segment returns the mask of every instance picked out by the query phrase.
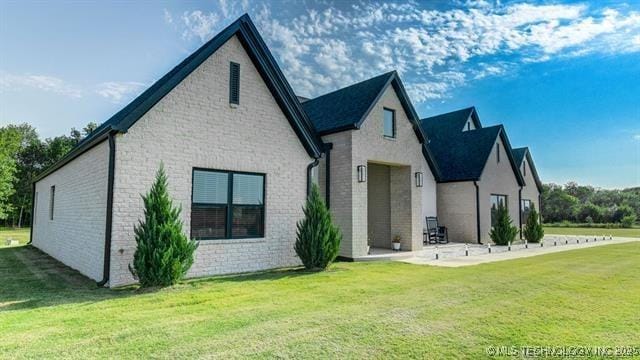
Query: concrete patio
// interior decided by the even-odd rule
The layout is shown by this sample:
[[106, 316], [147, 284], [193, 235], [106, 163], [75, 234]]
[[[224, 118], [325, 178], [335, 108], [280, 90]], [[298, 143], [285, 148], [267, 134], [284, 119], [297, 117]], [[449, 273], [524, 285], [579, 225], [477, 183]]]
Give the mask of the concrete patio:
[[414, 264], [450, 267], [456, 267], [535, 256], [545, 254], [571, 250], [585, 248], [636, 241], [640, 241], [640, 238], [628, 238], [604, 236], [574, 236], [553, 235], [544, 237], [542, 242], [537, 244], [520, 242], [510, 245], [512, 247], [491, 245], [491, 252], [487, 245], [454, 243], [435, 245], [425, 245], [423, 249], [418, 251], [394, 251], [390, 249], [372, 248], [369, 255], [354, 259], [354, 261], [375, 261], [388, 260], [401, 261]]

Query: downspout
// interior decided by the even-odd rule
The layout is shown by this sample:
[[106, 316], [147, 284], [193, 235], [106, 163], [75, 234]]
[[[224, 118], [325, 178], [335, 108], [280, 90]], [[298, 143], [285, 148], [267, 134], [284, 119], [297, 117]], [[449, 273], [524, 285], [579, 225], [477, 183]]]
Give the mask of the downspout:
[[319, 164], [319, 159], [315, 157], [314, 161], [307, 166], [307, 198], [311, 196], [311, 192], [312, 178], [311, 180], [312, 169], [315, 167]]
[[477, 242], [478, 244], [482, 244], [481, 239], [481, 235], [480, 218], [481, 220], [480, 213], [479, 192], [479, 186], [476, 181], [474, 181], [474, 185], [476, 189], [476, 212]]
[[103, 279], [97, 283], [97, 287], [102, 287], [109, 281], [110, 269], [112, 227], [113, 193], [114, 181], [115, 159], [115, 141], [114, 132], [108, 133], [109, 149], [108, 182], [107, 195], [106, 223], [105, 225], [105, 241], [103, 266]]
[[326, 159], [325, 168], [325, 202], [327, 209], [330, 209], [330, 192], [331, 186], [330, 188], [331, 172], [331, 151], [333, 147], [333, 143], [326, 143], [325, 146]]
[[522, 239], [522, 197], [522, 186], [520, 186], [519, 193], [519, 201], [518, 205], [519, 211], [519, 223], [520, 235], [520, 239]]
[[31, 212], [30, 229], [29, 242], [26, 244], [28, 245], [32, 244], [33, 238], [33, 232], [35, 213], [34, 215], [35, 207], [35, 194], [36, 184], [34, 181], [32, 184], [32, 191]]

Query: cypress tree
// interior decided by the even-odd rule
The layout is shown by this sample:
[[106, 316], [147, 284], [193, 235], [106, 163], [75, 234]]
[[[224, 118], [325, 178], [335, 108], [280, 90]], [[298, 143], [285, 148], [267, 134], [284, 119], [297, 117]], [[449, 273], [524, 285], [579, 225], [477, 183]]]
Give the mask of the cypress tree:
[[542, 239], [544, 235], [544, 231], [542, 226], [539, 220], [538, 212], [536, 211], [534, 206], [532, 204], [531, 210], [527, 218], [527, 221], [523, 233], [524, 236], [527, 241], [533, 243], [538, 243]]
[[497, 215], [496, 223], [490, 232], [490, 236], [493, 241], [496, 245], [506, 245], [514, 240], [518, 232], [518, 228], [512, 225], [512, 221], [509, 216], [507, 208], [503, 205], [501, 203], [498, 207], [496, 217]]
[[342, 236], [339, 229], [332, 222], [331, 215], [320, 195], [317, 184], [313, 184], [311, 194], [307, 200], [305, 207], [303, 208], [304, 218], [297, 223], [297, 236], [295, 246], [295, 250], [305, 267], [310, 270], [317, 271], [325, 270], [335, 259], [338, 253]]
[[129, 269], [135, 278], [139, 280], [141, 287], [162, 286], [173, 285], [183, 278], [193, 263], [193, 254], [197, 246], [196, 242], [188, 239], [182, 229], [182, 223], [180, 219], [181, 207], [174, 206], [167, 190], [167, 178], [162, 162], [149, 192], [142, 196], [144, 204], [144, 217], [134, 229], [137, 247], [134, 256], [133, 266], [129, 265]]

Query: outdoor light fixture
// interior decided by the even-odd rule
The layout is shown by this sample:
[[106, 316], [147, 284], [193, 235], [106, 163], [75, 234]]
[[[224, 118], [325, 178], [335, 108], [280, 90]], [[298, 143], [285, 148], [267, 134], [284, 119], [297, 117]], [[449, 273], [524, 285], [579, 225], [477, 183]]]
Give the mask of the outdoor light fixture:
[[524, 241], [525, 245], [525, 248], [529, 249], [528, 248], [528, 242], [525, 238], [525, 243]]
[[415, 175], [416, 183], [416, 187], [423, 187], [423, 173], [421, 172], [416, 172]]
[[367, 167], [364, 165], [359, 165], [358, 164], [357, 169], [358, 182], [362, 183], [367, 181]]
[[469, 256], [469, 251], [468, 244], [465, 244], [465, 256]]
[[508, 244], [508, 251], [511, 251], [511, 241], [509, 241]]
[[491, 245], [492, 244], [488, 243], [487, 244], [488, 253], [491, 253]]
[[439, 258], [438, 246], [436, 244], [435, 249], [435, 260], [438, 260]]

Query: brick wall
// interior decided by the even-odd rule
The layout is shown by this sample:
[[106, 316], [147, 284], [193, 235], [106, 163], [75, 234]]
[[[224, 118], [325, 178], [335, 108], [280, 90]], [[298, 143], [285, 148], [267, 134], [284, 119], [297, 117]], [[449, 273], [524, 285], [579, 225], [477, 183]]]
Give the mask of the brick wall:
[[[107, 193], [107, 181], [109, 146], [107, 141], [103, 141], [56, 171], [36, 183], [36, 193], [33, 235], [33, 245], [65, 264], [94, 280], [102, 280], [103, 270]], [[54, 208], [54, 218], [50, 221], [50, 187], [55, 185]]]
[[[312, 160], [308, 155], [238, 39], [233, 37], [158, 103], [124, 134], [117, 137], [116, 170], [114, 192], [113, 236], [110, 286], [126, 284], [134, 281], [127, 268], [135, 250], [133, 227], [143, 215], [143, 205], [139, 194], [148, 191], [161, 160], [168, 174], [170, 193], [177, 205], [181, 205], [185, 233], [189, 234], [191, 202], [192, 167], [266, 173], [266, 206], [265, 237], [258, 239], [226, 240], [202, 240], [195, 256], [195, 262], [187, 276], [195, 276], [252, 271], [299, 264], [294, 248], [296, 223], [302, 216], [302, 209], [306, 196], [306, 167]], [[231, 108], [228, 101], [229, 61], [240, 63], [240, 106]]]

